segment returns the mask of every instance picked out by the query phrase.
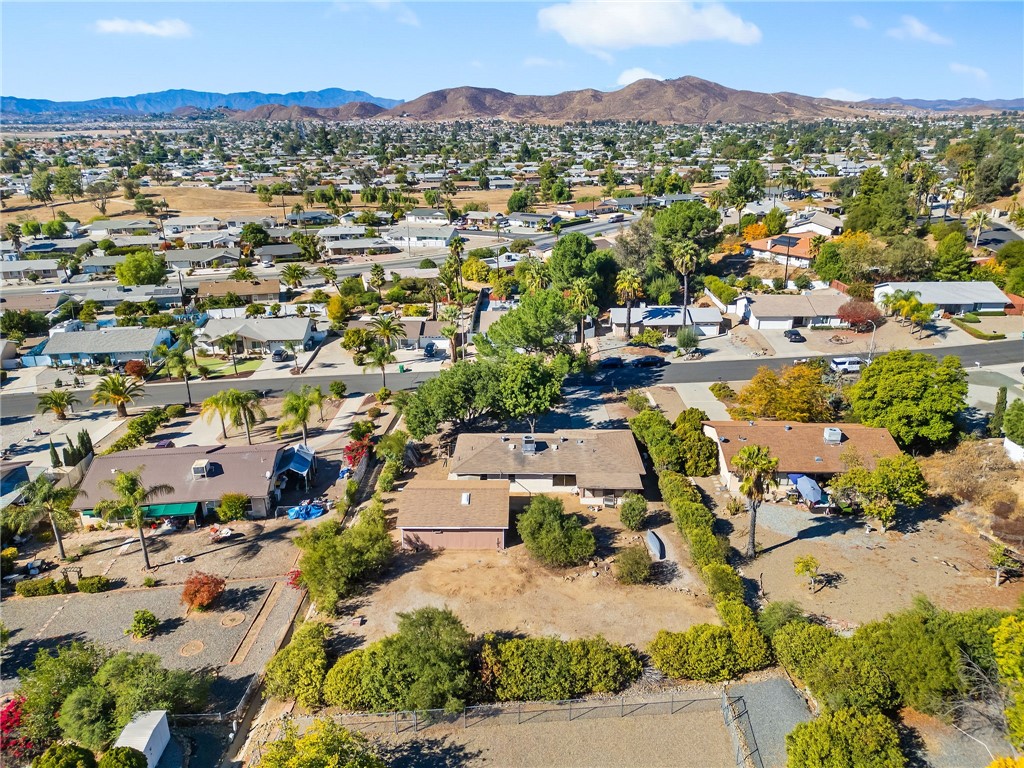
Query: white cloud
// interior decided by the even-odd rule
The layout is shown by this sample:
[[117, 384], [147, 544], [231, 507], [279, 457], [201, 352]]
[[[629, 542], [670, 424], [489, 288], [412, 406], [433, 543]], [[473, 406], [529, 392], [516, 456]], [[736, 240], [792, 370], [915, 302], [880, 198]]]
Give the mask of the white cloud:
[[826, 90], [822, 95], [822, 98], [844, 101], [857, 102], [869, 98], [869, 95], [853, 91], [849, 89], [841, 87], [837, 87]]
[[939, 45], [950, 45], [954, 42], [949, 38], [939, 34], [915, 17], [904, 14], [901, 18], [901, 25], [887, 30], [886, 34], [893, 38], [903, 40], [916, 40]]
[[642, 79], [652, 79], [662, 81], [667, 78], [640, 67], [634, 67], [626, 70], [621, 73], [616, 81], [618, 86], [625, 86]]
[[537, 56], [531, 56], [523, 59], [522, 66], [526, 68], [561, 68], [565, 66], [565, 62], [561, 60], [555, 60]]
[[570, 0], [570, 2], [541, 8], [538, 12], [538, 22], [541, 30], [557, 32], [567, 43], [608, 59], [607, 50], [622, 50], [640, 46], [663, 47], [699, 41], [719, 40], [744, 45], [758, 43], [762, 37], [760, 29], [752, 23], [745, 21], [721, 4], [713, 3], [698, 7], [683, 0], [666, 0], [662, 2], [638, 3], [633, 0], [607, 0], [601, 3], [590, 0]]
[[98, 33], [105, 34], [139, 35], [169, 38], [179, 38], [190, 37], [192, 33], [191, 27], [184, 21], [180, 19], [165, 19], [153, 23], [140, 20], [130, 20], [118, 18], [99, 20], [95, 23], [95, 28]]
[[420, 26], [419, 18], [413, 10], [403, 3], [392, 0], [368, 0], [368, 4], [374, 8], [383, 12], [392, 13], [396, 22], [404, 25], [417, 27]]
[[951, 62], [948, 69], [953, 73], [973, 77], [980, 83], [988, 83], [989, 79], [989, 75], [987, 71], [980, 67], [962, 64], [963, 63]]
[[871, 24], [864, 16], [858, 15], [854, 15], [850, 17], [850, 21], [853, 27], [864, 30], [868, 30], [872, 28]]

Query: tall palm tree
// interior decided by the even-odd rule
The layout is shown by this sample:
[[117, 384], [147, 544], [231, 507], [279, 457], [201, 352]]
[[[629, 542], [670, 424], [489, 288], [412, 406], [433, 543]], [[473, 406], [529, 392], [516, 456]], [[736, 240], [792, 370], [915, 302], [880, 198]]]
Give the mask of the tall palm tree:
[[193, 364], [186, 354], [184, 350], [180, 348], [176, 348], [171, 350], [165, 357], [165, 363], [169, 373], [175, 373], [183, 379], [186, 388], [187, 402], [189, 406], [193, 405], [190, 388], [189, 377], [192, 372]]
[[256, 279], [256, 276], [253, 270], [244, 266], [239, 266], [232, 271], [229, 275], [230, 280], [245, 281], [251, 281]]
[[198, 362], [195, 349], [195, 343], [197, 334], [196, 327], [190, 323], [186, 323], [177, 328], [175, 332], [178, 342], [179, 348], [183, 347], [187, 347], [191, 352], [194, 365], [198, 366]]
[[821, 248], [824, 244], [828, 242], [828, 238], [819, 234], [812, 237], [809, 242], [809, 254], [812, 258], [816, 258], [820, 254]]
[[392, 343], [397, 339], [407, 338], [407, 331], [403, 323], [393, 316], [376, 316], [371, 320], [369, 330], [388, 350], [394, 349], [396, 345]]
[[295, 341], [287, 340], [282, 343], [283, 348], [291, 358], [293, 362], [292, 368], [290, 370], [294, 372], [299, 371], [299, 363], [297, 354], [298, 352], [298, 347]]
[[201, 404], [200, 416], [208, 422], [216, 415], [219, 417], [222, 428], [222, 435], [225, 440], [227, 439], [225, 420], [228, 414], [228, 409], [227, 402], [223, 391], [207, 397]]
[[253, 425], [266, 421], [268, 417], [267, 413], [261, 404], [261, 398], [258, 392], [251, 390], [228, 389], [220, 393], [224, 396], [225, 412], [233, 426], [244, 426], [248, 445], [252, 445], [251, 430]]
[[516, 277], [521, 280], [523, 289], [530, 294], [542, 290], [547, 287], [549, 282], [546, 264], [534, 256], [528, 256], [520, 261], [515, 271]]
[[715, 189], [708, 193], [707, 198], [707, 205], [714, 210], [719, 210], [726, 206], [726, 197], [724, 191]]
[[323, 406], [327, 398], [319, 385], [315, 386], [311, 385], [305, 385], [301, 388], [306, 394], [311, 404], [317, 407], [319, 414], [319, 423], [324, 423]]
[[151, 569], [144, 531], [145, 527], [147, 507], [157, 498], [174, 492], [174, 488], [167, 484], [158, 484], [147, 488], [142, 480], [143, 465], [135, 470], [118, 472], [113, 478], [101, 482], [113, 491], [114, 498], [101, 500], [94, 509], [106, 520], [113, 519], [122, 520], [137, 529], [146, 570]]
[[776, 475], [779, 462], [778, 457], [772, 457], [768, 448], [760, 445], [750, 445], [742, 448], [732, 459], [731, 464], [740, 479], [740, 492], [746, 497], [750, 520], [746, 557], [753, 558], [756, 554], [756, 522], [758, 509], [765, 498], [769, 490], [778, 486]]
[[229, 333], [221, 337], [217, 342], [219, 347], [225, 352], [229, 354], [233, 367], [235, 376], [238, 376], [237, 361], [236, 363], [235, 353], [239, 338], [238, 333]]
[[428, 279], [424, 286], [424, 293], [430, 298], [432, 310], [431, 319], [436, 321], [437, 317], [437, 308], [438, 302], [443, 294], [441, 287], [436, 279]]
[[956, 198], [956, 193], [958, 188], [956, 181], [951, 179], [944, 184], [941, 189], [940, 197], [944, 204], [944, 209], [943, 220], [947, 219], [950, 205]]
[[290, 289], [296, 289], [300, 287], [303, 281], [309, 277], [309, 272], [307, 268], [301, 264], [295, 263], [290, 263], [283, 268], [280, 276], [283, 283]]
[[164, 362], [165, 374], [166, 378], [169, 380], [171, 376], [170, 368], [167, 364], [167, 358], [171, 353], [171, 348], [166, 344], [160, 344], [155, 347], [154, 352], [158, 357], [162, 358]]
[[134, 404], [135, 398], [141, 396], [144, 391], [144, 384], [139, 380], [120, 374], [111, 374], [100, 379], [92, 395], [92, 399], [95, 404], [114, 406], [119, 417], [127, 418], [127, 404]]
[[685, 327], [687, 315], [686, 308], [689, 304], [689, 276], [695, 271], [701, 255], [699, 246], [691, 240], [684, 240], [673, 245], [671, 255], [672, 265], [683, 279], [684, 292], [683, 297], [684, 316], [683, 323]]
[[974, 248], [977, 249], [983, 229], [991, 225], [991, 217], [987, 212], [979, 210], [972, 213], [968, 221], [968, 226], [974, 233], [975, 237]]
[[591, 312], [597, 301], [596, 293], [589, 280], [585, 278], [574, 278], [570, 284], [568, 300], [570, 308], [580, 315], [579, 326], [579, 344], [584, 345], [584, 325], [585, 317]]
[[382, 387], [386, 387], [386, 366], [395, 363], [396, 359], [390, 348], [379, 344], [372, 346], [366, 354], [365, 359], [367, 364], [364, 367], [364, 371], [368, 369], [379, 369], [382, 375]]
[[452, 360], [453, 362], [458, 359], [458, 351], [457, 338], [460, 332], [458, 326], [454, 324], [450, 324], [445, 326], [441, 329], [441, 333], [449, 342]]
[[337, 274], [334, 268], [327, 266], [322, 266], [316, 269], [316, 274], [323, 278], [325, 282], [331, 285], [337, 289]]
[[308, 433], [307, 426], [312, 416], [313, 401], [310, 397], [307, 387], [303, 387], [299, 392], [288, 392], [284, 399], [282, 407], [282, 420], [276, 431], [278, 437], [293, 431], [297, 428], [301, 429], [303, 443], [308, 443]]
[[4, 519], [17, 533], [23, 534], [31, 530], [44, 519], [50, 523], [61, 560], [66, 559], [62, 536], [62, 532], [74, 530], [78, 516], [70, 510], [70, 505], [76, 495], [76, 490], [68, 488], [57, 488], [44, 473], [31, 481], [23, 483], [17, 487], [22, 501], [5, 510]]
[[914, 291], [898, 289], [884, 295], [879, 302], [887, 312], [891, 311], [895, 314], [900, 314], [900, 309], [904, 303], [913, 298], [917, 297], [919, 293]]
[[38, 396], [37, 413], [44, 413], [51, 412], [55, 414], [58, 420], [66, 420], [68, 409], [74, 414], [74, 406], [80, 402], [74, 393], [66, 390], [56, 389]]
[[642, 279], [638, 271], [633, 268], [627, 268], [620, 271], [616, 278], [615, 289], [619, 299], [625, 303], [626, 309], [626, 329], [625, 334], [627, 342], [631, 336], [631, 310], [633, 301], [642, 295]]

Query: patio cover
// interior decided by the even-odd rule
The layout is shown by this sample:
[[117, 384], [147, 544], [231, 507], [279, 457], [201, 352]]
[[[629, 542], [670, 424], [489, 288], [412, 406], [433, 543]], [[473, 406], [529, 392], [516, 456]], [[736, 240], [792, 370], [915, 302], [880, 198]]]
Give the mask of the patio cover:
[[164, 504], [149, 505], [146, 510], [146, 517], [168, 517], [191, 516], [195, 514], [197, 507], [197, 502], [185, 502], [187, 503]]

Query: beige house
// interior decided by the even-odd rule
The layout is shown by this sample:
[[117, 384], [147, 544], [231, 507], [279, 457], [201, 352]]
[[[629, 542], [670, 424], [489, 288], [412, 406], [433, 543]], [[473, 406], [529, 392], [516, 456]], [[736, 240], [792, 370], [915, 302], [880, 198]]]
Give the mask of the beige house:
[[398, 504], [397, 526], [402, 549], [505, 549], [510, 517], [510, 485], [508, 480], [439, 481], [410, 483], [397, 498]]

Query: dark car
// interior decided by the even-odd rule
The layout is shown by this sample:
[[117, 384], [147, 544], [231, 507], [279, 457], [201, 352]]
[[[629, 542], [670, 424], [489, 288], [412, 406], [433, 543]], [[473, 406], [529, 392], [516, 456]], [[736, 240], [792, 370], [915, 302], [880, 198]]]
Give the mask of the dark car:
[[787, 331], [785, 335], [789, 342], [794, 343], [801, 343], [806, 341], [806, 339], [800, 332], [795, 330], [790, 330], [792, 331]]
[[437, 348], [436, 344], [433, 342], [428, 342], [424, 347], [424, 356], [428, 358], [432, 357], [436, 354]]
[[273, 351], [271, 358], [272, 362], [285, 362], [288, 358], [288, 354], [286, 350], [280, 348]]
[[646, 356], [638, 357], [631, 362], [632, 366], [638, 368], [659, 367], [668, 364], [664, 358], [653, 355], [648, 355]]
[[622, 357], [612, 356], [610, 357], [605, 357], [598, 362], [598, 367], [601, 369], [607, 369], [622, 368], [624, 364]]
[[175, 446], [174, 442], [169, 439], [159, 440], [155, 445], [155, 448], [174, 448]]

